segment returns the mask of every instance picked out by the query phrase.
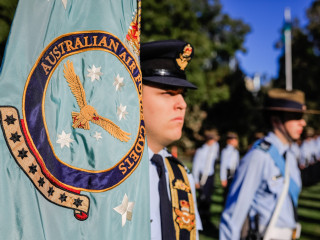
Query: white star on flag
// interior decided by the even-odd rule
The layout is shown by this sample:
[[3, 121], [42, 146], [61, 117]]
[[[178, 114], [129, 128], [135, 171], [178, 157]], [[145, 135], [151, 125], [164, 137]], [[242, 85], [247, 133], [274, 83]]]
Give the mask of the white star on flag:
[[96, 131], [94, 136], [92, 137], [96, 138], [97, 141], [99, 141], [99, 139], [102, 139], [101, 133]]
[[56, 143], [59, 143], [62, 149], [64, 146], [68, 146], [66, 147], [70, 148], [70, 143], [74, 141], [73, 138], [72, 140], [70, 136], [71, 134], [72, 133], [66, 134], [63, 130], [61, 135], [58, 134], [58, 141], [57, 139]]
[[63, 3], [65, 9], [66, 9], [67, 1], [68, 0], [62, 0], [62, 4]]
[[117, 113], [119, 120], [123, 119], [121, 118], [126, 119], [126, 115], [129, 113], [126, 111], [126, 107], [128, 106], [123, 106], [121, 103], [120, 105], [117, 109]]
[[101, 67], [96, 68], [94, 64], [91, 69], [89, 68], [86, 70], [90, 73], [87, 76], [91, 78], [91, 82], [96, 81], [94, 80], [99, 80], [101, 75], [102, 75], [101, 70], [100, 72], [101, 68]]
[[134, 205], [134, 202], [129, 202], [129, 200], [126, 194], [125, 194], [123, 198], [122, 203], [118, 206], [114, 208], [113, 209], [122, 216], [122, 228], [125, 224], [127, 219], [128, 220], [131, 221], [132, 217], [132, 213]]
[[114, 78], [115, 82], [114, 80], [113, 86], [115, 86], [116, 90], [117, 91], [121, 89], [122, 86], [123, 88], [124, 84], [123, 82], [124, 78], [119, 76], [119, 74], [116, 74], [118, 75]]

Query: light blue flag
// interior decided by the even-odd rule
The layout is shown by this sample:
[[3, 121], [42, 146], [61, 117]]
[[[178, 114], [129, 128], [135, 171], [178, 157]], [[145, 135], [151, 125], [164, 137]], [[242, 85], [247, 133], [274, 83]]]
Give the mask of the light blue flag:
[[10, 33], [0, 74], [0, 239], [20, 239], [55, 239], [150, 239], [148, 164], [145, 141], [145, 130], [142, 112], [141, 92], [142, 86], [139, 63], [140, 31], [140, 0], [96, 0], [92, 1], [72, 0], [20, 0], [17, 9]]

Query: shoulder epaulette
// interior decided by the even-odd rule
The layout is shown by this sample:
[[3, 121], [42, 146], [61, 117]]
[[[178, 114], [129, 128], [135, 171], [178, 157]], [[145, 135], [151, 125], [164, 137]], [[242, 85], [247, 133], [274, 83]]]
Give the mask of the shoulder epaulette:
[[257, 144], [257, 148], [259, 148], [264, 151], [267, 152], [268, 152], [271, 146], [271, 145], [272, 144], [267, 141], [263, 139], [262, 141], [261, 139], [261, 142]]

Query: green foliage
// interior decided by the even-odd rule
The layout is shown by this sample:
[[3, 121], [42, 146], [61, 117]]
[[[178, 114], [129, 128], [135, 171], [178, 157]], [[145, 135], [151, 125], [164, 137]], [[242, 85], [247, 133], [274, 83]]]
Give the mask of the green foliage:
[[312, 38], [312, 41], [318, 52], [320, 49], [320, 31], [319, 26], [320, 8], [320, 1], [316, 0], [315, 0], [311, 6], [307, 11], [307, 14], [309, 21], [307, 28], [307, 29], [309, 33]]
[[2, 58], [5, 46], [6, 41], [10, 30], [11, 22], [12, 22], [15, 11], [18, 1], [19, 0], [0, 0], [0, 63]]
[[205, 103], [212, 106], [222, 100], [227, 100], [230, 96], [229, 87], [225, 84], [224, 80], [231, 72], [229, 65], [230, 60], [234, 57], [236, 51], [245, 49], [242, 46], [246, 34], [251, 28], [239, 20], [232, 20], [228, 15], [221, 13], [221, 5], [219, 1], [204, 1], [186, 0], [182, 1], [176, 0], [166, 0], [160, 1], [144, 0], [142, 6], [142, 42], [167, 39], [180, 39], [191, 43], [194, 47], [195, 55], [190, 65], [187, 70], [189, 80], [198, 86], [198, 90], [192, 93], [187, 99], [189, 105]]

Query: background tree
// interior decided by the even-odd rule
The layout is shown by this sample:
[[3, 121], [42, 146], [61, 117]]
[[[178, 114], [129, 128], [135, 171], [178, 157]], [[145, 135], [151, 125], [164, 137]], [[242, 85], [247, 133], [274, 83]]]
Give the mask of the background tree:
[[0, 0], [0, 63], [1, 63], [3, 56], [4, 51], [7, 38], [9, 34], [11, 23], [12, 22], [18, 0]]
[[[248, 93], [244, 86], [244, 77], [240, 69], [237, 68], [235, 53], [238, 51], [245, 51], [243, 45], [246, 34], [250, 31], [250, 27], [239, 20], [232, 19], [226, 14], [222, 13], [222, 6], [219, 0], [187, 0], [183, 1], [175, 0], [165, 0], [158, 2], [151, 0], [143, 0], [142, 23], [142, 42], [167, 39], [178, 39], [190, 42], [195, 47], [195, 55], [190, 65], [187, 69], [188, 73], [188, 79], [198, 86], [198, 90], [193, 92], [187, 96], [187, 101], [189, 108], [186, 118], [186, 122], [183, 136], [180, 142], [181, 146], [187, 149], [193, 149], [202, 139], [203, 141], [201, 132], [204, 127], [217, 127], [218, 129], [224, 125], [223, 131], [234, 123], [234, 119], [227, 117], [223, 118], [223, 124], [213, 119], [219, 119], [228, 112], [235, 112], [239, 113], [238, 118], [245, 118], [246, 111], [240, 110], [243, 108], [232, 104], [241, 98], [241, 102], [245, 103], [252, 101], [252, 97]], [[222, 101], [231, 108], [212, 108], [218, 103]], [[239, 126], [234, 125], [236, 132]]]

